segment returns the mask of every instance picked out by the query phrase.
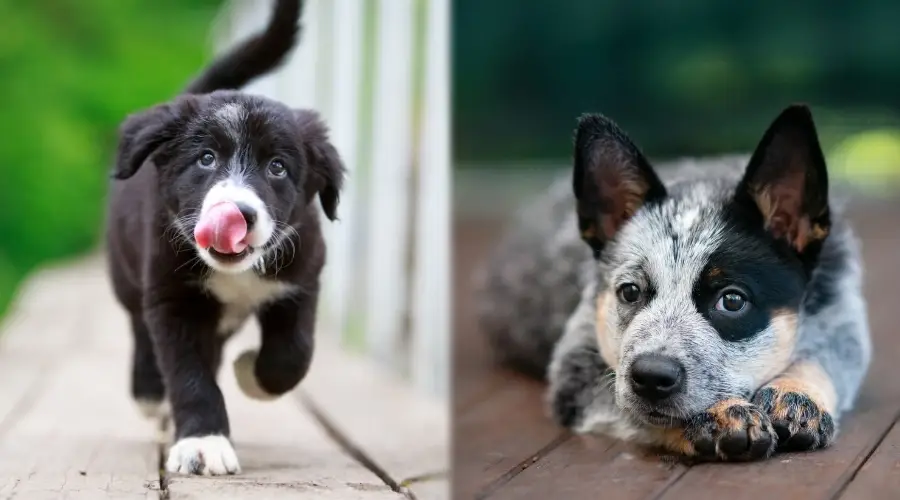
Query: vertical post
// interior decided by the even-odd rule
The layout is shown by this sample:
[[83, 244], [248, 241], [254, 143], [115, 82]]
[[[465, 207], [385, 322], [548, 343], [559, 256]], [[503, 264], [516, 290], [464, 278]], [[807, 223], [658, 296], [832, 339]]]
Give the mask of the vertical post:
[[397, 367], [400, 358], [403, 321], [407, 300], [405, 272], [408, 231], [407, 223], [408, 195], [411, 162], [412, 34], [412, 20], [413, 8], [411, 0], [381, 0], [378, 4], [378, 21], [379, 46], [377, 51], [374, 114], [373, 158], [370, 180], [371, 205], [368, 216], [368, 246], [366, 317], [366, 331], [368, 348], [377, 360], [391, 367]]
[[442, 398], [449, 393], [450, 323], [449, 311], [450, 249], [450, 133], [449, 28], [449, 0], [430, 0], [427, 10], [424, 104], [422, 126], [422, 145], [420, 149], [419, 202], [416, 235], [417, 245], [413, 322], [415, 335], [412, 356], [414, 381], [419, 387]]
[[[248, 90], [255, 90], [264, 95], [277, 97], [291, 107], [317, 109], [316, 94], [316, 86], [317, 82], [316, 69], [320, 47], [320, 0], [306, 0], [301, 21], [302, 25], [299, 42], [281, 70], [271, 75], [265, 76], [248, 86]], [[270, 16], [271, 8], [266, 14]]]
[[358, 154], [358, 128], [360, 99], [361, 65], [362, 6], [360, 0], [335, 0], [331, 28], [334, 53], [332, 106], [333, 114], [331, 122], [332, 140], [342, 158], [347, 169], [347, 176], [338, 212], [340, 220], [334, 223], [325, 222], [323, 226], [329, 227], [328, 255], [323, 285], [326, 291], [328, 311], [328, 329], [343, 336], [351, 309], [352, 277], [357, 274], [352, 243], [356, 227], [354, 214], [357, 194], [356, 180], [353, 175], [357, 168]]

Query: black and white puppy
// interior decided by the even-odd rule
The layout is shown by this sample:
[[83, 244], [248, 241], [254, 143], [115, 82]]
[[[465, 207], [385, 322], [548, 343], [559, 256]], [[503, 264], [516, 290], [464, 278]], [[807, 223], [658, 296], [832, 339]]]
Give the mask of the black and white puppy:
[[135, 341], [131, 393], [150, 416], [167, 414], [167, 398], [175, 425], [175, 442], [169, 451], [166, 468], [170, 472], [217, 475], [237, 473], [241, 470], [230, 439], [229, 418], [216, 378], [225, 340], [254, 315], [261, 326], [261, 348], [239, 357], [234, 369], [243, 392], [260, 399], [274, 398], [293, 389], [306, 374], [311, 361], [320, 272], [326, 259], [315, 196], [329, 219], [334, 221], [344, 170], [338, 154], [328, 139], [327, 129], [313, 111], [291, 109], [270, 99], [234, 91], [254, 78], [276, 68], [295, 45], [302, 6], [300, 0], [277, 0], [267, 29], [218, 59], [177, 98], [128, 117], [122, 125], [109, 202], [107, 241], [111, 279], [117, 299], [128, 312]]

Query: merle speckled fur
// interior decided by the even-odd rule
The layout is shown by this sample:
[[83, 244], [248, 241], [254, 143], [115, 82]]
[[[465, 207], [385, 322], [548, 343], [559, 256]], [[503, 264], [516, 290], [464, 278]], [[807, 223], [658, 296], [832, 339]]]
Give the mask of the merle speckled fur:
[[[524, 208], [476, 275], [478, 319], [499, 361], [514, 368], [549, 381], [548, 402], [555, 421], [579, 432], [599, 432], [668, 449], [695, 458], [738, 460], [769, 457], [776, 443], [754, 430], [754, 439], [737, 439], [747, 450], [709, 449], [709, 431], [700, 440], [696, 422], [723, 422], [709, 413], [718, 403], [735, 398], [750, 406], [744, 413], [762, 414], [764, 422], [743, 427], [776, 429], [778, 450], [819, 449], [833, 442], [841, 415], [851, 409], [872, 357], [858, 241], [829, 194], [826, 169], [809, 109], [799, 105], [787, 108], [770, 126], [752, 155], [678, 160], [654, 169], [627, 135], [607, 118], [597, 115], [582, 116], [576, 136], [574, 174], [553, 184], [542, 197]], [[678, 386], [674, 396], [649, 400], [636, 394], [633, 361], [644, 355], [658, 355], [681, 367], [684, 376], [665, 380]], [[638, 300], [623, 299], [623, 286], [636, 284]], [[743, 305], [736, 312], [723, 307], [725, 295]]]

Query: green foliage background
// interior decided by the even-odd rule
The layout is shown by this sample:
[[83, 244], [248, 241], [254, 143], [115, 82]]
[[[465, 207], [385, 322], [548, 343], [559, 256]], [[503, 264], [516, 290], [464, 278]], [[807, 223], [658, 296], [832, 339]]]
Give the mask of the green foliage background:
[[0, 0], [0, 17], [3, 27], [0, 36], [0, 245], [0, 316], [9, 303], [18, 282], [38, 264], [86, 251], [97, 244], [101, 232], [106, 182], [115, 142], [115, 129], [124, 115], [172, 96], [201, 68], [211, 53], [210, 27], [221, 0]]
[[576, 117], [585, 112], [603, 112], [618, 122], [649, 155], [666, 157], [741, 151], [751, 149], [781, 108], [793, 101], [810, 102], [826, 149], [856, 132], [900, 126], [900, 30], [895, 28], [900, 15], [900, 2], [888, 0], [819, 0], [732, 2], [713, 0], [632, 0], [499, 1], [455, 0], [453, 6], [454, 151], [457, 162], [472, 169], [487, 164], [512, 168], [532, 160], [562, 160], [568, 157]]

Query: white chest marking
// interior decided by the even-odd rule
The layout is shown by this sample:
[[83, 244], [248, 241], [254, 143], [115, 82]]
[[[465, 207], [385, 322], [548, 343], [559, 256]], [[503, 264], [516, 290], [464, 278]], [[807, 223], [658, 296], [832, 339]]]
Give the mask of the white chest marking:
[[210, 293], [223, 304], [223, 310], [217, 326], [217, 334], [224, 336], [229, 336], [241, 327], [248, 317], [263, 304], [280, 298], [296, 290], [295, 285], [268, 279], [261, 278], [253, 270], [235, 274], [215, 273], [207, 279], [205, 284]]

